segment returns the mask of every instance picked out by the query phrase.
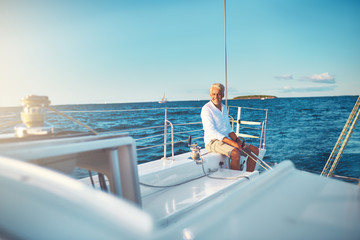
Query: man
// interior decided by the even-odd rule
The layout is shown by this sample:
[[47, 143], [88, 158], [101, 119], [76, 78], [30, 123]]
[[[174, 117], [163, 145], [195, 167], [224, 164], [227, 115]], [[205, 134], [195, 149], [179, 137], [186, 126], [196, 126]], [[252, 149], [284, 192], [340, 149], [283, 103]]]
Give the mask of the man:
[[[227, 156], [231, 159], [230, 168], [234, 170], [243, 170], [240, 161], [240, 156], [245, 155], [244, 151], [248, 154], [259, 154], [259, 149], [254, 146], [246, 144], [242, 147], [243, 143], [232, 130], [230, 124], [227, 108], [222, 102], [224, 95], [224, 86], [219, 83], [214, 83], [210, 89], [210, 96], [211, 100], [202, 107], [201, 115], [204, 132], [204, 137], [205, 147], [208, 152], [216, 152]], [[253, 172], [257, 163], [249, 158], [247, 162], [247, 171]]]

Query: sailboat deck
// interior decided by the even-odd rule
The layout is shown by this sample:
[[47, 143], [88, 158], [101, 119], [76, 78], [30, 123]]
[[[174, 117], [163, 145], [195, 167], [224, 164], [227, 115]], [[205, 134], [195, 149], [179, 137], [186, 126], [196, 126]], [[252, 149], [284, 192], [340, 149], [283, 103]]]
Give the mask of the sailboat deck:
[[[233, 187], [248, 184], [250, 180], [260, 174], [256, 171], [252, 172], [236, 171], [224, 168], [219, 168], [218, 162], [220, 161], [221, 156], [217, 154], [209, 154], [204, 163], [204, 170], [202, 165], [188, 159], [188, 152], [177, 156], [175, 161], [164, 160], [160, 160], [139, 165], [139, 171], [141, 187], [142, 203], [143, 210], [147, 212], [161, 225], [166, 225], [174, 221], [188, 212], [214, 198], [220, 198], [230, 191]], [[145, 183], [153, 186], [144, 186]], [[213, 170], [208, 173], [212, 167]], [[207, 173], [205, 177], [204, 171]]]
[[[242, 172], [225, 169], [223, 169], [211, 174], [212, 177], [225, 178], [223, 179], [216, 179], [205, 176], [190, 182], [177, 186], [167, 188], [159, 192], [146, 196], [142, 198], [143, 209], [156, 219], [161, 225], [170, 223], [187, 212], [191, 211], [194, 208], [216, 197], [221, 197], [225, 192], [230, 190], [233, 186], [241, 184], [247, 184], [251, 178], [259, 174], [256, 172]], [[234, 177], [232, 178], [241, 177], [238, 179], [224, 179], [228, 177]]]

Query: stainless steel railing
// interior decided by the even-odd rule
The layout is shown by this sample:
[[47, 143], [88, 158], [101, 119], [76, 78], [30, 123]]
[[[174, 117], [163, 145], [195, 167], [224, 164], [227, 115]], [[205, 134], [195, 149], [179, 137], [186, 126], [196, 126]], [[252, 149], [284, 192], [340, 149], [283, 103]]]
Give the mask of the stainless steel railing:
[[[232, 123], [232, 127], [235, 133], [239, 136], [247, 138], [254, 138], [259, 139], [259, 149], [265, 149], [266, 143], [267, 118], [268, 116], [268, 109], [263, 109], [244, 107], [233, 106], [229, 106], [230, 122]], [[240, 133], [240, 128], [253, 130], [255, 132], [260, 132], [256, 134], [258, 135], [252, 134], [248, 134]], [[256, 111], [261, 113], [255, 115], [257, 120], [249, 120], [254, 118], [253, 114], [244, 114], [244, 110], [252, 112]], [[233, 109], [237, 114], [236, 119], [230, 115]], [[236, 128], [234, 127], [236, 123]]]
[[[88, 125], [95, 129], [100, 134], [119, 133], [126, 132], [135, 139], [137, 146], [137, 151], [141, 151], [154, 148], [163, 147], [163, 159], [168, 159], [168, 150], [172, 150], [170, 159], [174, 161], [175, 149], [175, 144], [182, 143], [186, 143], [189, 135], [192, 135], [192, 140], [203, 139], [203, 131], [200, 116], [201, 107], [190, 107], [174, 108], [166, 107], [164, 108], [125, 109], [119, 110], [113, 110], [61, 111], [64, 113], [70, 114], [82, 121], [86, 120]], [[237, 118], [230, 116], [233, 129], [237, 134], [242, 134], [242, 136], [252, 138], [256, 137], [260, 143], [260, 148], [265, 148], [267, 117], [268, 109], [258, 109], [233, 106], [229, 106], [229, 111], [230, 115], [237, 115]], [[124, 129], [111, 131], [111, 127], [106, 126], [104, 131], [99, 131], [100, 126], [104, 124], [99, 121], [98, 116], [92, 117], [95, 113], [106, 118], [105, 122], [110, 125], [118, 126], [122, 120]], [[254, 119], [252, 115], [247, 115], [244, 111], [264, 111], [266, 114], [257, 114], [256, 118], [261, 118], [261, 121], [248, 121], [249, 119]], [[258, 136], [252, 135], [247, 135], [242, 132], [248, 130], [253, 131], [259, 131]], [[142, 122], [140, 123], [131, 125], [133, 118], [137, 118], [135, 122]], [[151, 125], [146, 126], [151, 118]], [[105, 116], [106, 113], [110, 113], [112, 116]], [[54, 118], [54, 124], [59, 122]], [[147, 144], [137, 144], [145, 141]], [[148, 111], [157, 111], [156, 114]], [[159, 133], [162, 128], [164, 133]], [[149, 144], [151, 139], [156, 139]], [[163, 120], [161, 117], [162, 113], [164, 116]], [[156, 144], [162, 140], [162, 143]], [[157, 141], [156, 138], [161, 138]], [[171, 149], [168, 149], [169, 145]]]

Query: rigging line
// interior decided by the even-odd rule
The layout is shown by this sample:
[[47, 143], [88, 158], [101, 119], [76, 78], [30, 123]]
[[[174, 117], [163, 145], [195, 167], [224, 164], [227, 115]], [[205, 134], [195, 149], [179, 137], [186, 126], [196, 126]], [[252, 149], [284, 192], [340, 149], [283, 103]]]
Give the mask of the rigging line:
[[[266, 170], [271, 170], [272, 168], [265, 162], [255, 155], [254, 155], [251, 154], [247, 152], [242, 149], [240, 150], [244, 153], [251, 159], [257, 163]], [[264, 165], [268, 168], [266, 168], [262, 165]], [[254, 157], [255, 156], [255, 159]]]
[[360, 184], [360, 179], [358, 178], [344, 176], [336, 175], [332, 175], [333, 178], [337, 178], [339, 179], [352, 181], [357, 182]]
[[[360, 184], [360, 178], [351, 177], [338, 175], [332, 174], [334, 175], [329, 176], [333, 178], [337, 178], [339, 179], [351, 181], [355, 182], [359, 182]], [[316, 174], [317, 174], [321, 173], [319, 171], [307, 169], [306, 168], [304, 169], [299, 169], [299, 170], [308, 172]]]
[[346, 132], [348, 132], [349, 127], [354, 118], [355, 114], [359, 107], [360, 103], [360, 96], [359, 96], [356, 103], [355, 104], [343, 129], [332, 151], [321, 173], [321, 176], [324, 176], [329, 170], [331, 163], [332, 163], [336, 153], [339, 151], [339, 148], [344, 139]]
[[325, 175], [327, 171], [328, 171], [331, 164], [332, 163], [336, 153], [337, 153], [341, 144], [342, 143], [346, 133], [348, 130], [350, 124], [353, 119], [354, 116], [353, 111], [352, 111], [341, 133], [333, 149], [325, 166], [321, 174], [321, 175]]
[[250, 157], [250, 159], [254, 161], [256, 163], [260, 165], [258, 166], [260, 166], [267, 171], [270, 170], [266, 168], [261, 162], [257, 162], [254, 158]]
[[344, 138], [346, 133], [348, 130], [351, 123], [352, 122], [355, 115], [356, 110], [359, 106], [360, 102], [359, 99], [360, 99], [359, 97], [351, 113], [350, 114], [348, 119], [343, 129], [335, 146], [329, 158], [332, 161], [334, 157], [336, 152], [337, 152], [340, 145]]
[[357, 111], [357, 114], [351, 126], [341, 147], [337, 156], [334, 161], [332, 166], [327, 176], [331, 176], [335, 170], [343, 154], [344, 150], [345, 149], [352, 134], [354, 130], [356, 125], [357, 125], [359, 118], [358, 119], [360, 111]]
[[98, 133], [94, 130], [85, 124], [71, 117], [70, 116], [59, 111], [50, 106], [47, 106], [47, 108], [64, 117], [86, 128], [93, 133], [95, 134], [93, 135], [98, 135]]

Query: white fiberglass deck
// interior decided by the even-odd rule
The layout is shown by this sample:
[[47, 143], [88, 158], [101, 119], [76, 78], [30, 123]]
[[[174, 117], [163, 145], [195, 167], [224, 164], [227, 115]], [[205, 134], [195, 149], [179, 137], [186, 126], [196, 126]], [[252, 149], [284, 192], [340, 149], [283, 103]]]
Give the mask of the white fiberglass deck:
[[[147, 191], [151, 191], [152, 187], [141, 186], [142, 196], [142, 202], [143, 210], [147, 212], [161, 225], [166, 225], [184, 216], [184, 214], [214, 198], [219, 197], [223, 197], [231, 188], [240, 184], [248, 184], [251, 178], [258, 176], [258, 172], [243, 172], [226, 169], [219, 169], [218, 171], [210, 173], [210, 177], [206, 176], [200, 177], [205, 174], [200, 172], [200, 176], [195, 180], [171, 187], [159, 189], [156, 191], [148, 194]], [[184, 168], [188, 167], [189, 171], [195, 171], [190, 168], [199, 168], [196, 170], [202, 169], [202, 165], [198, 165], [190, 160], [183, 160]], [[172, 184], [170, 178], [167, 185], [163, 180], [161, 186], [168, 185], [172, 185]], [[179, 183], [187, 181], [180, 177], [178, 177]], [[152, 165], [161, 164], [161, 160], [150, 164]], [[145, 183], [146, 182], [141, 180], [141, 170], [140, 172], [140, 181]], [[216, 179], [211, 177], [221, 178], [223, 179]], [[157, 178], [156, 173], [153, 177]]]

